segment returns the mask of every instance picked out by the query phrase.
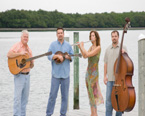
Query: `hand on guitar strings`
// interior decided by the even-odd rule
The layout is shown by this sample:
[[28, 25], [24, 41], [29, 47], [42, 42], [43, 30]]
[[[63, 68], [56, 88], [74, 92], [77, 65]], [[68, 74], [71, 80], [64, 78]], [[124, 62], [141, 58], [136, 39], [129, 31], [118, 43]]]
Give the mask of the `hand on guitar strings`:
[[21, 54], [19, 55], [25, 55], [29, 52], [23, 51], [19, 53]]
[[31, 69], [35, 66], [34, 65], [33, 61], [30, 61], [30, 67]]
[[63, 56], [58, 54], [59, 55], [54, 55], [54, 60], [55, 58], [56, 62], [61, 62], [59, 63], [63, 62], [64, 59]]

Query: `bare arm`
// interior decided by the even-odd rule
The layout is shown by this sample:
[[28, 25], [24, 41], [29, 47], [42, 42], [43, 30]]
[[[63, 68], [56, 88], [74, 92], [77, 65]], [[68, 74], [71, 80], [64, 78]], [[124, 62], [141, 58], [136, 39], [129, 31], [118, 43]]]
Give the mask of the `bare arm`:
[[100, 52], [101, 48], [102, 47], [98, 46], [93, 50], [89, 52], [85, 50], [85, 49], [82, 45], [81, 50], [83, 51], [85, 58], [91, 57], [96, 55]]
[[12, 51], [9, 51], [7, 55], [8, 58], [12, 58], [22, 55], [24, 55], [28, 52], [24, 52], [16, 53]]
[[108, 80], [107, 75], [107, 63], [105, 63], [104, 66], [104, 84], [106, 85]]
[[81, 53], [83, 57], [83, 58], [87, 58], [87, 57], [83, 52], [81, 48], [80, 49]]
[[83, 52], [80, 46], [80, 44], [78, 44], [78, 46], [80, 50], [83, 57], [83, 58], [87, 58], [85, 54]]

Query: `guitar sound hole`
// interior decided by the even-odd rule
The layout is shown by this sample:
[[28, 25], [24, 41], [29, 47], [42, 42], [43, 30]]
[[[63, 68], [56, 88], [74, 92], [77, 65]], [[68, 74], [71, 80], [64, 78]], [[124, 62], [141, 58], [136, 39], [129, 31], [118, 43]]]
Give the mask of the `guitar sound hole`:
[[24, 59], [23, 58], [20, 64], [19, 64], [17, 59], [16, 61], [17, 67], [21, 68], [25, 67], [26, 63], [26, 60]]
[[21, 65], [22, 63], [24, 65], [26, 62], [25, 58], [24, 60], [23, 58], [21, 61]]

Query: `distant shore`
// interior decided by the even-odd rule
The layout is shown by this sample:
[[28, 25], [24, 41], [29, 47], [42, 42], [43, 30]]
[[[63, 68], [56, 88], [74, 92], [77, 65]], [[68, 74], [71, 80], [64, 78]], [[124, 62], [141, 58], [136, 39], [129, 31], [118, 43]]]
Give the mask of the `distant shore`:
[[[56, 28], [0, 28], [0, 32], [5, 32], [16, 31], [20, 31], [26, 29], [29, 31], [56, 31]], [[123, 30], [123, 28], [64, 28], [64, 30], [69, 31], [86, 31], [95, 30], [97, 31], [100, 30], [98, 31], [103, 30]], [[128, 29], [130, 30], [145, 30], [145, 27], [132, 27], [130, 28]]]

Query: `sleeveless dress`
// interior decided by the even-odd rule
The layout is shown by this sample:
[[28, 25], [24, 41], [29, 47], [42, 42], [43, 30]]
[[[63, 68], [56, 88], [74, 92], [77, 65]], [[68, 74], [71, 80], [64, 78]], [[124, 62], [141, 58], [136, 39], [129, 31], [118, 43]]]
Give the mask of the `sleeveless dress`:
[[86, 75], [86, 85], [88, 93], [90, 104], [91, 107], [95, 107], [96, 109], [96, 105], [98, 105], [104, 103], [103, 96], [102, 96], [99, 84], [99, 71], [98, 64], [100, 55], [100, 51], [99, 54], [95, 55], [96, 56], [90, 57], [88, 59], [88, 65]]

